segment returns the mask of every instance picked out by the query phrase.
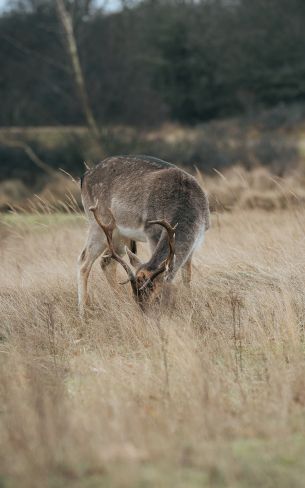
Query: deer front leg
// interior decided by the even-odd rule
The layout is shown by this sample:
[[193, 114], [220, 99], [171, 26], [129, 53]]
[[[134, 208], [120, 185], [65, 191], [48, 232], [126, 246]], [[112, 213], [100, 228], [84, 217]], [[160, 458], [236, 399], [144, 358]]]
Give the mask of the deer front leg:
[[85, 247], [79, 257], [78, 262], [78, 297], [79, 311], [81, 316], [85, 315], [84, 314], [85, 308], [89, 303], [88, 286], [88, 280], [90, 272], [95, 261], [104, 250], [106, 246], [106, 243], [100, 231], [92, 233], [89, 232], [88, 240]]

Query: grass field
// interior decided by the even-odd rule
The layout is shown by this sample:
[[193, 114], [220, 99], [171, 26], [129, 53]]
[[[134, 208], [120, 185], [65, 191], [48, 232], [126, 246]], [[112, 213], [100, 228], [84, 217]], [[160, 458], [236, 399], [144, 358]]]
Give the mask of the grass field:
[[92, 306], [84, 323], [78, 318], [76, 296], [76, 260], [85, 239], [86, 224], [81, 215], [6, 215], [1, 219], [0, 230], [1, 273], [0, 278], [1, 367], [0, 386], [0, 487], [58, 487], [195, 488], [303, 487], [305, 476], [305, 257], [305, 209], [300, 205], [268, 212], [261, 209], [239, 209], [214, 215], [203, 249], [196, 254], [192, 294], [185, 291], [177, 278], [176, 303], [172, 310], [156, 311], [150, 316], [143, 316], [133, 301], [128, 287], [110, 288], [97, 264], [90, 280]]

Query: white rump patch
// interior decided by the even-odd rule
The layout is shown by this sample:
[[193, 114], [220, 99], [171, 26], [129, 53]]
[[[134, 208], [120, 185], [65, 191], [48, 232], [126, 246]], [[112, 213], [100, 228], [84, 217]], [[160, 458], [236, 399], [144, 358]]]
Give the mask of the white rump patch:
[[147, 242], [147, 238], [143, 228], [136, 228], [126, 227], [121, 225], [117, 225], [118, 230], [121, 235], [132, 240], [143, 242]]

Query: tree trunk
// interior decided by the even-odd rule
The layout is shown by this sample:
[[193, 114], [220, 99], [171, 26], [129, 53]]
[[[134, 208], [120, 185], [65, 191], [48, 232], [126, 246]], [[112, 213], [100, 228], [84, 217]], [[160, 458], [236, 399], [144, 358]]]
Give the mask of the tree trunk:
[[75, 83], [79, 94], [79, 97], [83, 112], [86, 119], [87, 125], [90, 131], [100, 146], [100, 135], [93, 113], [90, 106], [87, 92], [79, 57], [73, 26], [72, 19], [66, 8], [63, 0], [56, 0], [57, 8], [59, 19], [63, 27], [66, 39], [67, 47], [73, 70]]

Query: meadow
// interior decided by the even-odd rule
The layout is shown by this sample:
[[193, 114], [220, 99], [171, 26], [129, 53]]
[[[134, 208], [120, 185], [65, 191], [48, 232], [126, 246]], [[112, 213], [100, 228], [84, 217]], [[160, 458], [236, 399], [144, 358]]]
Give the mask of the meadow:
[[[211, 228], [206, 235], [205, 244], [195, 257], [192, 290], [185, 291], [178, 276], [176, 283], [176, 299], [171, 309], [158, 309], [144, 316], [133, 301], [128, 287], [110, 287], [97, 262], [90, 279], [91, 307], [84, 322], [80, 320], [77, 312], [76, 261], [85, 239], [86, 221], [81, 213], [42, 210], [30, 213], [13, 212], [2, 215], [0, 229], [1, 237], [0, 314], [1, 334], [0, 375], [0, 487], [49, 487], [193, 487], [238, 488], [262, 486], [273, 488], [304, 486], [305, 424], [305, 259], [305, 212], [303, 201], [283, 190], [290, 183], [285, 180], [275, 185], [284, 204], [271, 207], [236, 204], [229, 210], [218, 211], [215, 203]], [[231, 179], [207, 180], [213, 201], [217, 202], [231, 181], [230, 193], [236, 196], [237, 174], [245, 186], [245, 181], [236, 170]], [[275, 189], [260, 191], [276, 202]], [[251, 180], [261, 181], [263, 173], [259, 172]], [[142, 245], [140, 255], [147, 255], [147, 249]]]

